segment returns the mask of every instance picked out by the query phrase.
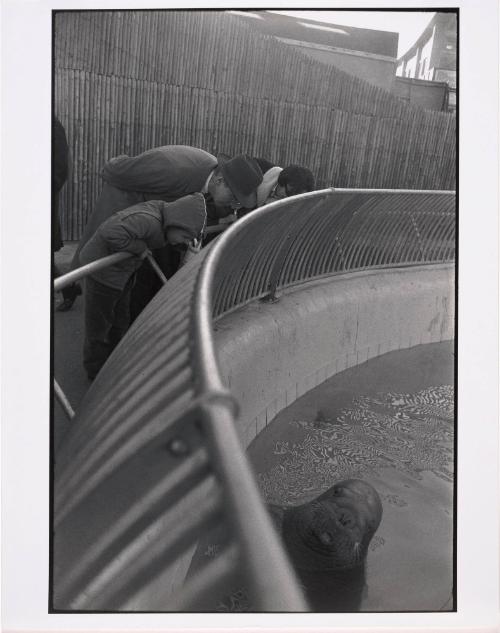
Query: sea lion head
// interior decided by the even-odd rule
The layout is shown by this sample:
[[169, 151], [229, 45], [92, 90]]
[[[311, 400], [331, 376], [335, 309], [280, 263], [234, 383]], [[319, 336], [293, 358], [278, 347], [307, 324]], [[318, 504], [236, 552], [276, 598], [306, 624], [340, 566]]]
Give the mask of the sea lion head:
[[338, 483], [312, 501], [297, 507], [286, 509], [283, 516], [282, 533], [285, 544], [295, 566], [300, 569], [319, 570], [344, 570], [363, 567], [369, 544], [380, 523], [382, 514], [382, 505], [376, 490], [364, 480], [350, 479]]

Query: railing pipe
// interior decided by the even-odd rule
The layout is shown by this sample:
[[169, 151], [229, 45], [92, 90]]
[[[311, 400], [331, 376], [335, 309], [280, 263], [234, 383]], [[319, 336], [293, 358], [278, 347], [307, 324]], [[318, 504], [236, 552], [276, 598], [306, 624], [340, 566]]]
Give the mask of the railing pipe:
[[114, 264], [130, 257], [136, 257], [131, 253], [124, 251], [120, 253], [114, 253], [90, 263], [75, 269], [61, 276], [54, 280], [54, 291], [56, 292], [85, 277]]
[[152, 254], [148, 253], [146, 257], [149, 263], [161, 281], [164, 286], [168, 281], [166, 277], [157, 263]]
[[[124, 251], [101, 258], [58, 277], [54, 280], [53, 285], [55, 292], [59, 291], [75, 282], [80, 280], [91, 274], [104, 269], [116, 263], [135, 256], [131, 253]], [[70, 419], [74, 418], [75, 413], [68, 399], [60, 386], [54, 378], [54, 392], [66, 415]], [[146, 258], [163, 284], [166, 284], [168, 280], [155, 260], [151, 253], [147, 253]]]
[[[379, 252], [370, 264], [382, 265], [386, 265], [394, 261], [400, 261], [402, 253], [404, 252], [404, 247], [408, 239], [408, 233], [405, 229], [408, 225], [408, 219], [405, 215], [392, 213], [393, 209], [391, 207], [385, 217], [380, 223], [379, 228], [379, 235], [384, 237], [378, 242], [382, 244]], [[366, 263], [370, 262], [369, 258]]]
[[[270, 517], [264, 507], [250, 467], [242, 450], [227, 404], [223, 401], [211, 403], [205, 407], [206, 412], [205, 423], [214, 459], [214, 466], [225, 483], [232, 510], [230, 516], [241, 539], [246, 565], [251, 568], [249, 576], [253, 581], [253, 592], [262, 610], [279, 611], [307, 611], [308, 607], [299, 589], [295, 574], [282, 549], [280, 541], [273, 527]], [[287, 203], [283, 201], [277, 201], [246, 216], [224, 233], [209, 253], [200, 272], [197, 284], [197, 301], [194, 306], [194, 333], [197, 367], [199, 375], [199, 388], [202, 393], [227, 392], [220, 375], [212, 334], [212, 298], [216, 268], [224, 251], [225, 245], [235, 233], [242, 231], [247, 224], [254, 221], [256, 214], [267, 214]], [[319, 192], [313, 192], [300, 197], [316, 197]]]
[[208, 458], [205, 450], [199, 448], [192, 456], [187, 459], [174, 471], [170, 472], [155, 485], [146, 496], [135, 501], [124, 515], [120, 516], [112, 527], [101, 534], [97, 540], [93, 542], [85, 556], [75, 565], [68, 569], [65, 575], [61, 577], [60, 581], [65, 593], [71, 593], [87, 568], [94, 567], [104, 560], [106, 552], [135, 525], [139, 525], [141, 521], [145, 521], [152, 513], [152, 508], [160, 509], [160, 505], [167, 498], [172, 505], [188, 490], [199, 483], [208, 472]]
[[[274, 209], [285, 206], [285, 201], [281, 200], [262, 207], [246, 215], [231, 226], [216, 242], [205, 260], [197, 281], [197, 300], [194, 305], [193, 323], [195, 331], [197, 372], [199, 376], [199, 390], [205, 393], [213, 391], [225, 393], [226, 389], [222, 382], [216, 358], [216, 352], [212, 334], [212, 296], [217, 265], [221, 260], [227, 243], [236, 235], [244, 231], [245, 227], [255, 221], [256, 216], [268, 213]], [[314, 193], [304, 194], [296, 197], [313, 197]]]
[[228, 587], [231, 579], [237, 577], [238, 568], [235, 563], [240, 557], [237, 545], [231, 544], [204, 568], [197, 572], [195, 576], [184, 583], [181, 590], [168, 600], [168, 609], [174, 611], [187, 611], [195, 609], [197, 611], [212, 611], [214, 606], [224, 589]]
[[[166, 509], [164, 516], [157, 518], [128, 544], [127, 553], [112, 559], [84, 586], [71, 598], [72, 608], [78, 610], [90, 604], [96, 611], [108, 604], [115, 606], [114, 610], [119, 610], [134, 593], [142, 588], [171, 563], [175, 556], [187, 550], [200, 532], [215, 527], [220, 516], [222, 505], [220, 490], [212, 490], [207, 493], [206, 488], [201, 486], [189, 493], [196, 499], [189, 510], [176, 510], [180, 503]], [[162, 523], [166, 526], [160, 538], [149, 538]]]
[[65, 395], [63, 391], [56, 380], [54, 378], [53, 382], [54, 388], [54, 393], [65, 413], [68, 418], [71, 419], [74, 417], [75, 413], [69, 401]]
[[268, 286], [269, 293], [265, 300], [274, 301], [276, 297], [276, 293], [286, 260], [292, 250], [294, 242], [299, 234], [305, 230], [310, 221], [308, 214], [304, 214], [304, 217], [291, 229], [287, 233], [286, 237], [282, 243], [273, 267], [270, 274], [269, 287]]
[[284, 554], [280, 540], [273, 526], [270, 516], [265, 509], [250, 467], [241, 447], [230, 412], [224, 403], [212, 403], [205, 407], [205, 426], [214, 461], [214, 467], [226, 485], [227, 496], [230, 506], [229, 518], [239, 536], [244, 554], [244, 563], [249, 572], [248, 576], [252, 584], [251, 593], [259, 609], [266, 611], [278, 611], [303, 612], [309, 609], [298, 587], [298, 583], [294, 571]]
[[373, 217], [375, 202], [367, 200], [363, 202], [360, 208], [356, 211], [351, 224], [350, 231], [354, 233], [357, 239], [353, 239], [345, 252], [345, 265], [347, 269], [355, 268], [359, 267], [359, 255], [366, 246], [366, 242], [362, 239], [368, 237], [374, 221]]
[[[332, 188], [321, 190], [321, 192], [326, 192], [328, 191], [340, 193], [357, 193], [364, 194], [362, 193], [397, 194], [430, 194], [428, 193], [437, 194], [455, 194], [455, 190], [431, 190], [427, 189], [423, 190], [415, 189], [376, 189], [362, 188], [358, 189], [354, 188], [338, 188], [332, 187]], [[318, 191], [313, 193], [319, 193]]]

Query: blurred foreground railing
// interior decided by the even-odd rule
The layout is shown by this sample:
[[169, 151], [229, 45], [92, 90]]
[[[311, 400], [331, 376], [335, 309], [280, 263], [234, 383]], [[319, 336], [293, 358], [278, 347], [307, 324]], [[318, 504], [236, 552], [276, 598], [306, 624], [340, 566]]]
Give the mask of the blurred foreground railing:
[[[453, 261], [455, 245], [455, 197], [453, 192], [389, 192], [324, 190], [277, 202], [245, 216], [169, 280], [136, 321], [96, 378], [75, 416], [72, 427], [56, 458], [54, 476], [53, 605], [56, 610], [211, 611], [230, 584], [243, 580], [256, 611], [303, 611], [307, 608], [263, 504], [235, 430], [236, 403], [221, 381], [212, 332], [212, 320], [258, 298], [277, 301], [280, 292], [294, 285], [340, 273], [380, 267], [395, 267]], [[221, 555], [208, 562], [190, 581], [183, 583], [198, 539], [215, 526], [227, 527], [228, 537]]]

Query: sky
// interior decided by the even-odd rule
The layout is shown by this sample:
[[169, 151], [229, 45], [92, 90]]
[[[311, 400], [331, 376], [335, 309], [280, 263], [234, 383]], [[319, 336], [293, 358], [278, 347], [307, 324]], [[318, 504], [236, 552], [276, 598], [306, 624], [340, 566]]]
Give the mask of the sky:
[[398, 52], [398, 58], [406, 52], [415, 42], [435, 14], [430, 12], [378, 11], [330, 11], [318, 10], [316, 11], [272, 11], [277, 13], [340, 25], [381, 30], [399, 33]]

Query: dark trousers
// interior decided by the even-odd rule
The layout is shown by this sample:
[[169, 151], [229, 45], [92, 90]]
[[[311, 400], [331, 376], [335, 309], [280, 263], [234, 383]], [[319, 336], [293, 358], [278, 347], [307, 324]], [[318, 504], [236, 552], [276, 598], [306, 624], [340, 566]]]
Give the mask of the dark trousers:
[[131, 276], [123, 291], [112, 288], [102, 284], [90, 277], [85, 279], [85, 332], [83, 356], [84, 367], [90, 379], [95, 377], [127, 330], [130, 322], [130, 295], [133, 284], [134, 276]]
[[[130, 318], [132, 323], [161, 288], [162, 283], [148, 261], [145, 261], [137, 271], [134, 285], [132, 290], [130, 306]], [[154, 258], [168, 280], [178, 269], [180, 261], [180, 253], [167, 244], [164, 248], [152, 250]]]

